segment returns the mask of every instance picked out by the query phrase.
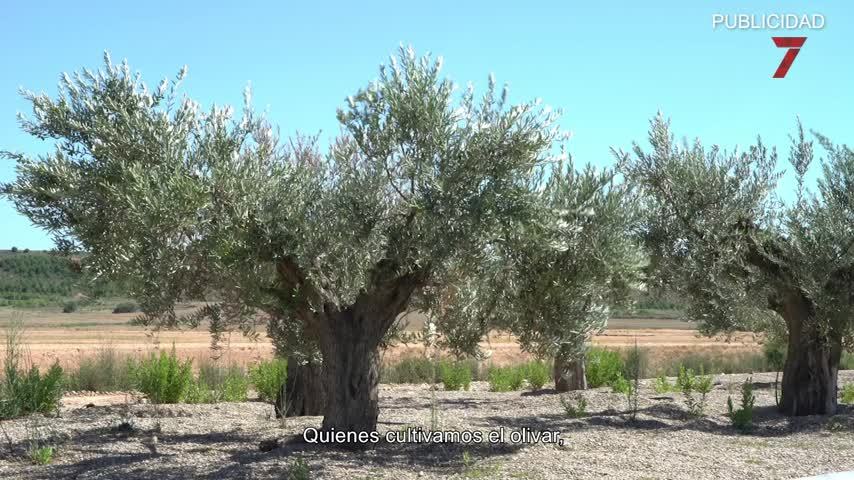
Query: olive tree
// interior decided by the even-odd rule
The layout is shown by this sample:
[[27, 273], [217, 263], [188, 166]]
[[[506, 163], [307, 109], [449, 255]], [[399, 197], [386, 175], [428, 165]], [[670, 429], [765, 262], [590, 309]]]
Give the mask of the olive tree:
[[505, 317], [510, 331], [515, 332], [523, 349], [539, 356], [554, 358], [553, 375], [557, 391], [586, 389], [585, 350], [592, 335], [603, 330], [610, 316], [610, 308], [627, 302], [631, 291], [638, 287], [639, 274], [643, 259], [632, 231], [635, 208], [628, 185], [615, 183], [615, 171], [595, 172], [591, 167], [578, 173], [571, 167], [555, 171], [543, 193], [545, 222], [550, 228], [542, 228], [535, 234], [537, 241], [518, 237], [520, 243], [508, 251], [516, 272], [511, 296], [513, 303], [512, 315]]
[[837, 372], [843, 348], [852, 331], [854, 283], [854, 155], [848, 147], [838, 147], [817, 134], [828, 155], [814, 194], [804, 187], [804, 177], [813, 159], [813, 142], [807, 140], [800, 124], [791, 144], [789, 159], [799, 180], [796, 198], [786, 205], [774, 193], [780, 174], [776, 168], [777, 154], [759, 141], [744, 152], [727, 153], [716, 147], [705, 148], [698, 139], [693, 145], [679, 145], [674, 142], [668, 122], [660, 115], [651, 122], [649, 151], [635, 144], [634, 155], [618, 152], [627, 176], [637, 182], [644, 195], [647, 212], [644, 233], [652, 261], [653, 277], [681, 293], [690, 303], [689, 316], [701, 321], [706, 334], [761, 329], [783, 322], [788, 333], [788, 349], [783, 373], [781, 411], [788, 415], [833, 414], [837, 405]]
[[563, 391], [586, 388], [584, 353], [591, 336], [604, 328], [609, 317], [610, 307], [627, 301], [629, 292], [636, 288], [643, 259], [633, 231], [636, 210], [629, 185], [615, 181], [615, 170], [598, 171], [590, 166], [578, 171], [570, 160], [560, 162], [545, 171], [545, 179], [535, 188], [539, 200], [524, 228], [508, 231], [494, 247], [492, 261], [481, 263], [482, 269], [467, 269], [458, 286], [446, 287], [446, 302], [437, 317], [437, 328], [443, 335], [444, 342], [451, 350], [479, 355], [478, 342], [491, 329], [501, 329], [514, 334], [523, 350], [542, 358], [552, 358], [556, 390]]
[[[440, 77], [441, 62], [403, 48], [367, 87], [353, 94], [337, 115], [343, 130], [324, 154], [279, 139], [267, 121], [253, 111], [248, 93], [242, 114], [221, 106], [202, 114], [196, 102], [179, 96], [176, 83], [165, 80], [153, 91], [126, 64], [114, 65], [107, 56], [104, 69], [62, 76], [58, 97], [24, 91], [34, 116], [21, 118], [21, 127], [33, 137], [55, 140], [55, 152], [46, 155], [6, 154], [17, 160], [17, 179], [1, 191], [35, 224], [50, 231], [64, 248], [86, 251], [85, 266], [97, 275], [125, 280], [144, 311], [143, 322], [157, 326], [194, 325], [205, 319], [254, 331], [260, 310], [279, 322], [278, 327], [312, 343], [320, 353], [325, 394], [323, 428], [341, 431], [375, 430], [378, 413], [378, 349], [384, 336], [416, 292], [428, 298], [450, 271], [476, 267], [510, 226], [525, 224], [538, 199], [531, 179], [552, 159], [560, 132], [554, 123], [558, 115], [534, 102], [512, 106], [491, 77], [484, 95], [476, 96], [471, 86], [458, 95], [452, 82]], [[175, 303], [186, 298], [205, 298], [211, 302], [194, 315], [176, 315]]]

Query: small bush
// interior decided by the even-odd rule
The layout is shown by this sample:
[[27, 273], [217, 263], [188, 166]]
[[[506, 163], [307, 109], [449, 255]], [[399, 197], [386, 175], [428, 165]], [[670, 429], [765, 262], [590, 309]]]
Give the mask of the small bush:
[[177, 359], [174, 349], [171, 353], [161, 352], [159, 356], [153, 354], [147, 359], [140, 362], [135, 375], [137, 389], [148, 397], [151, 402], [158, 404], [178, 403], [184, 400], [194, 382], [192, 374], [191, 361], [182, 362]]
[[511, 367], [492, 367], [489, 371], [489, 376], [490, 390], [496, 392], [503, 392], [519, 390], [525, 380], [523, 368], [518, 367]]
[[28, 450], [28, 456], [33, 463], [37, 465], [45, 465], [50, 464], [54, 456], [55, 450], [54, 446], [39, 446], [33, 445]]
[[407, 357], [394, 364], [385, 366], [382, 371], [381, 380], [384, 383], [391, 383], [395, 384], [404, 383], [420, 384], [425, 383], [432, 383], [434, 376], [434, 367], [433, 363], [430, 359], [422, 357]]
[[288, 468], [286, 475], [286, 480], [310, 480], [311, 476], [309, 466], [305, 460], [301, 458], [296, 458], [291, 464]]
[[[711, 375], [705, 375], [701, 366], [699, 377], [694, 373], [693, 369], [683, 367], [680, 370], [677, 383], [684, 396], [686, 405], [690, 413], [694, 416], [700, 416], [704, 415], [707, 395], [712, 389], [712, 379]], [[699, 398], [694, 395], [696, 393], [700, 394]]]
[[854, 404], [854, 384], [847, 384], [841, 389], [840, 394], [842, 403], [849, 404]]
[[533, 361], [528, 363], [524, 367], [526, 380], [530, 389], [536, 391], [542, 389], [545, 384], [549, 381], [550, 375], [548, 366], [543, 361]]
[[569, 400], [568, 396], [560, 395], [560, 402], [567, 416], [571, 418], [580, 418], [587, 415], [586, 406], [587, 408], [587, 402], [583, 395], [578, 394]]
[[247, 400], [249, 383], [245, 373], [242, 368], [230, 368], [228, 373], [219, 391], [219, 401], [232, 402], [242, 402]]
[[614, 351], [600, 348], [591, 348], [587, 353], [585, 362], [586, 376], [587, 383], [590, 388], [596, 388], [612, 384], [621, 376], [625, 368], [625, 365], [619, 353]]
[[732, 398], [728, 397], [727, 401], [728, 413], [734, 427], [741, 432], [747, 432], [753, 429], [753, 410], [755, 402], [755, 397], [753, 393], [753, 389], [752, 378], [748, 377], [742, 385], [741, 389], [742, 395], [740, 408], [736, 410], [733, 405]]
[[638, 404], [638, 386], [636, 381], [624, 378], [621, 374], [616, 380], [611, 383], [612, 392], [624, 395], [626, 399], [630, 413], [630, 417], [633, 421], [637, 416]]
[[191, 404], [203, 404], [216, 403], [217, 399], [213, 390], [204, 380], [199, 379], [191, 384], [188, 388], [183, 400], [185, 402]]
[[69, 374], [68, 383], [68, 389], [77, 390], [103, 392], [122, 391], [130, 390], [135, 387], [133, 376], [136, 369], [136, 363], [134, 357], [121, 358], [113, 348], [103, 348], [93, 357], [86, 357], [81, 360], [77, 370]]
[[126, 313], [134, 313], [139, 311], [139, 307], [136, 303], [132, 302], [124, 302], [116, 305], [111, 313], [117, 314]]
[[653, 386], [653, 390], [657, 393], [662, 394], [681, 391], [675, 383], [671, 383], [665, 375], [662, 374], [658, 377], [657, 377]]
[[632, 387], [631, 382], [620, 374], [616, 380], [612, 381], [610, 385], [613, 393], [627, 394], [630, 392]]
[[468, 365], [462, 362], [448, 362], [441, 364], [440, 371], [441, 379], [445, 390], [450, 391], [463, 389], [468, 391], [472, 378], [472, 373]]
[[65, 313], [72, 313], [78, 310], [79, 308], [79, 304], [75, 301], [66, 301], [62, 306], [62, 312]]
[[0, 395], [0, 419], [6, 419], [19, 417], [35, 413], [47, 414], [58, 410], [64, 387], [64, 379], [63, 370], [56, 361], [43, 376], [35, 365], [26, 373], [18, 370], [16, 362], [7, 361], [4, 381]]
[[6, 332], [6, 348], [3, 368], [4, 376], [0, 389], [0, 419], [14, 418], [34, 413], [49, 413], [58, 410], [64, 387], [64, 375], [62, 369], [56, 361], [45, 374], [41, 375], [37, 367], [33, 365], [28, 372], [19, 368], [22, 351], [22, 339], [24, 327], [22, 318], [14, 314]]
[[190, 384], [183, 399], [187, 403], [203, 403], [236, 402], [245, 401], [248, 397], [249, 380], [243, 368], [238, 365], [222, 366], [214, 362], [204, 362], [200, 365], [198, 379]]
[[270, 403], [274, 403], [278, 393], [286, 379], [287, 373], [287, 361], [278, 357], [268, 361], [263, 361], [250, 368], [249, 376], [251, 381], [255, 388], [260, 400]]

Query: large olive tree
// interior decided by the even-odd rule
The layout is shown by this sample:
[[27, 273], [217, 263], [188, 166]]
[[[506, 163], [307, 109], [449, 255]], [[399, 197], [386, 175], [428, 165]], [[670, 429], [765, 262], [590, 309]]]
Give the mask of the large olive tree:
[[783, 373], [781, 411], [789, 415], [833, 414], [837, 405], [837, 372], [844, 344], [851, 335], [854, 311], [854, 153], [847, 147], [839, 147], [818, 135], [828, 155], [814, 195], [804, 187], [804, 177], [813, 159], [813, 143], [807, 140], [799, 123], [797, 135], [792, 138], [789, 159], [798, 177], [798, 190], [789, 204], [778, 200], [774, 194], [780, 174], [776, 169], [777, 154], [759, 142], [746, 151], [726, 153], [716, 147], [706, 148], [699, 142], [680, 146], [674, 142], [667, 121], [659, 115], [651, 122], [649, 151], [635, 144], [634, 155], [617, 153], [625, 163], [624, 173], [641, 187], [647, 208], [644, 234], [651, 254], [653, 277], [677, 290], [691, 302], [690, 315], [701, 322], [706, 333], [761, 329], [782, 321], [788, 332], [788, 349]]
[[[86, 267], [96, 274], [126, 280], [145, 312], [144, 321], [155, 326], [195, 325], [204, 318], [252, 331], [259, 311], [267, 312], [282, 329], [317, 346], [323, 361], [324, 428], [351, 431], [375, 430], [378, 415], [377, 380], [378, 345], [416, 291], [428, 297], [450, 272], [477, 267], [506, 230], [524, 226], [538, 200], [535, 181], [541, 168], [551, 161], [559, 131], [553, 124], [557, 115], [534, 102], [510, 107], [492, 79], [483, 96], [476, 97], [471, 86], [457, 97], [453, 82], [440, 78], [441, 63], [403, 49], [367, 88], [358, 91], [337, 114], [343, 130], [324, 155], [295, 142], [281, 142], [267, 122], [252, 111], [248, 93], [244, 110], [234, 118], [231, 108], [213, 108], [205, 115], [191, 99], [177, 97], [176, 83], [165, 80], [152, 92], [126, 64], [115, 65], [107, 58], [103, 70], [63, 76], [58, 97], [24, 92], [33, 109], [33, 118], [21, 118], [21, 127], [32, 136], [56, 141], [55, 151], [47, 155], [6, 154], [17, 160], [17, 179], [1, 188], [19, 211], [50, 232], [65, 248], [86, 251]], [[184, 298], [210, 298], [209, 306], [183, 319], [175, 313], [174, 304]]]

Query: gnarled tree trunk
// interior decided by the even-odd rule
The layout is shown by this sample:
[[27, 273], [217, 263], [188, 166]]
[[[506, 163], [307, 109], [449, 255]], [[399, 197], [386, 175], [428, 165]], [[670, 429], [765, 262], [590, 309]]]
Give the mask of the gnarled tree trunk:
[[329, 432], [372, 432], [376, 430], [379, 408], [378, 402], [379, 360], [378, 348], [383, 337], [400, 313], [404, 311], [412, 293], [426, 281], [427, 272], [419, 270], [400, 274], [398, 265], [389, 260], [380, 261], [372, 271], [369, 286], [360, 292], [353, 303], [342, 308], [336, 299], [331, 299], [309, 282], [291, 258], [285, 258], [276, 265], [282, 284], [301, 292], [294, 311], [304, 324], [307, 335], [316, 340], [323, 358], [322, 378], [324, 394], [322, 429]]
[[584, 355], [572, 357], [566, 349], [561, 349], [554, 359], [553, 370], [556, 392], [564, 392], [572, 390], [585, 390], [587, 387]]
[[287, 378], [276, 398], [275, 407], [276, 418], [281, 418], [283, 408], [286, 417], [305, 416], [315, 416], [322, 415], [325, 402], [325, 392], [323, 380], [322, 364], [312, 362], [301, 364], [295, 359], [289, 358], [287, 364]]
[[377, 321], [366, 316], [366, 312], [353, 313], [353, 309], [348, 309], [330, 319], [333, 327], [321, 342], [324, 361], [324, 376], [327, 395], [322, 428], [326, 430], [364, 432], [370, 432], [376, 429], [379, 407], [378, 403], [379, 359], [378, 348], [382, 335], [372, 323]]
[[842, 351], [841, 339], [820, 331], [815, 308], [811, 301], [801, 295], [790, 295], [778, 310], [787, 322], [789, 332], [787, 356], [785, 361], [782, 384], [782, 397], [779, 407], [781, 412], [789, 416], [822, 415], [834, 414], [837, 407], [837, 374]]

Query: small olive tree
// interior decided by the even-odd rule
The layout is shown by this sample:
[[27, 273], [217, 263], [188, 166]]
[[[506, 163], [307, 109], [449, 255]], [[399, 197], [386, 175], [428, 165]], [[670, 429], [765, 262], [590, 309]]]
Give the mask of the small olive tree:
[[464, 269], [465, 275], [445, 287], [444, 303], [436, 316], [444, 344], [453, 351], [479, 355], [478, 343], [489, 330], [496, 328], [512, 332], [524, 350], [541, 357], [554, 359], [553, 372], [557, 391], [586, 388], [584, 353], [591, 336], [604, 328], [609, 317], [610, 307], [627, 301], [632, 290], [639, 287], [640, 269], [644, 260], [634, 229], [637, 206], [628, 184], [615, 182], [615, 170], [597, 171], [590, 166], [578, 171], [570, 161], [556, 163], [546, 172], [547, 178], [537, 190], [539, 199], [524, 229], [507, 229], [500, 243], [494, 244], [489, 261], [480, 263], [481, 269]]
[[585, 351], [591, 337], [605, 328], [611, 307], [627, 303], [633, 290], [639, 287], [639, 272], [644, 260], [632, 230], [636, 208], [628, 184], [614, 182], [615, 171], [596, 172], [591, 168], [578, 172], [570, 168], [556, 170], [543, 193], [546, 221], [541, 225], [553, 225], [535, 233], [536, 241], [518, 236], [519, 243], [508, 251], [516, 272], [512, 292], [513, 307], [505, 318], [511, 331], [515, 333], [523, 349], [542, 357], [554, 358], [553, 375], [557, 391], [586, 389]]
[[799, 179], [795, 202], [787, 206], [773, 196], [780, 174], [776, 169], [777, 153], [760, 142], [743, 152], [726, 153], [716, 147], [706, 148], [699, 142], [682, 146], [675, 144], [667, 121], [660, 115], [651, 121], [649, 152], [636, 144], [633, 156], [618, 151], [626, 175], [642, 189], [647, 209], [643, 231], [651, 257], [653, 278], [679, 292], [691, 302], [690, 317], [700, 320], [706, 333], [729, 332], [739, 329], [758, 330], [783, 322], [788, 333], [788, 348], [783, 375], [781, 411], [788, 415], [833, 414], [837, 404], [837, 371], [844, 343], [851, 340], [854, 293], [854, 156], [850, 148], [836, 146], [824, 137], [818, 136], [828, 155], [814, 195], [804, 187], [804, 177], [813, 159], [813, 142], [807, 140], [799, 123], [788, 157]]
[[[42, 156], [6, 153], [17, 161], [17, 179], [1, 190], [30, 221], [52, 233], [63, 248], [86, 251], [85, 266], [97, 275], [125, 280], [144, 312], [142, 322], [155, 326], [194, 325], [205, 319], [253, 332], [261, 310], [280, 323], [275, 327], [312, 343], [321, 354], [325, 395], [323, 428], [344, 431], [375, 430], [378, 413], [378, 349], [386, 333], [416, 292], [428, 299], [450, 272], [480, 267], [508, 229], [523, 229], [538, 201], [536, 179], [543, 166], [551, 161], [559, 131], [553, 126], [557, 115], [534, 102], [510, 107], [493, 80], [480, 98], [470, 86], [456, 99], [454, 83], [440, 77], [441, 63], [404, 49], [381, 69], [377, 80], [351, 97], [337, 116], [344, 130], [325, 154], [280, 140], [266, 120], [252, 110], [248, 93], [242, 115], [216, 106], [204, 115], [193, 100], [178, 97], [176, 83], [165, 80], [152, 92], [126, 64], [115, 65], [107, 58], [103, 70], [63, 76], [58, 97], [24, 92], [33, 107], [33, 118], [21, 118], [21, 127], [32, 136], [56, 141], [56, 151]], [[174, 305], [184, 298], [207, 298], [212, 303], [192, 316], [176, 316]]]

